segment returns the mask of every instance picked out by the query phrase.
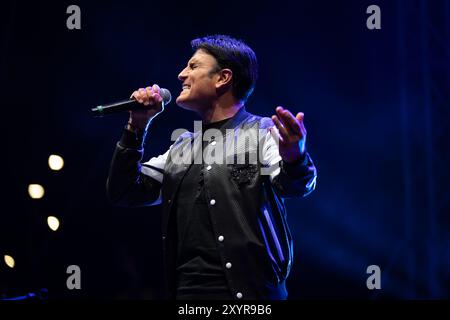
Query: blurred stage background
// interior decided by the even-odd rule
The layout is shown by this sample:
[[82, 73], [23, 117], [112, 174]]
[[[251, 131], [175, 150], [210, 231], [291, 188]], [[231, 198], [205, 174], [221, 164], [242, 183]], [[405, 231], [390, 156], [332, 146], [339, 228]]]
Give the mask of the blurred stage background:
[[[5, 1], [1, 11], [1, 95], [3, 143], [1, 161], [2, 175], [0, 227], [0, 298], [14, 297], [47, 288], [49, 298], [161, 299], [163, 290], [159, 207], [128, 209], [110, 207], [105, 196], [105, 184], [110, 159], [127, 119], [127, 113], [98, 119], [90, 116], [90, 107], [127, 98], [135, 88], [156, 83], [171, 90], [175, 99], [181, 89], [177, 76], [191, 55], [190, 40], [208, 34], [224, 33], [245, 40], [256, 52], [260, 66], [260, 76], [254, 93], [247, 104], [247, 111], [269, 117], [277, 105], [304, 112], [308, 136], [308, 148], [318, 169], [318, 189], [307, 198], [288, 200], [288, 215], [295, 243], [295, 262], [287, 285], [291, 299], [328, 298], [387, 299], [450, 298], [450, 154], [449, 141], [450, 119], [450, 1], [439, 0], [353, 1], [208, 1], [147, 1], [97, 2], [87, 1], [37, 2]], [[164, 152], [170, 144], [170, 133], [176, 128], [192, 129], [196, 116], [178, 107], [172, 102], [152, 126], [147, 138], [145, 159]], [[366, 267], [373, 264], [381, 266], [383, 289], [370, 291], [366, 287]], [[366, 8], [373, 4], [380, 6], [382, 30], [366, 29]], [[68, 30], [66, 9], [71, 3], [81, 7], [81, 30]], [[66, 269], [70, 264], [81, 267], [81, 290], [68, 290]], [[28, 184], [41, 184], [46, 191], [42, 199], [30, 199]], [[49, 168], [48, 157], [53, 154], [64, 158], [64, 167], [57, 172]], [[46, 221], [49, 216], [55, 216], [61, 223], [56, 231], [51, 231]]]

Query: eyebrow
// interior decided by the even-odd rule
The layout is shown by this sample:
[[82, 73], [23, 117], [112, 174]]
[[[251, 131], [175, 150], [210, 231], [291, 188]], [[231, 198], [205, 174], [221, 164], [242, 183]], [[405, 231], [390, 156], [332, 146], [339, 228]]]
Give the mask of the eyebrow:
[[188, 60], [188, 65], [189, 65], [197, 63], [197, 64], [200, 63], [198, 60], [194, 59], [189, 61]]

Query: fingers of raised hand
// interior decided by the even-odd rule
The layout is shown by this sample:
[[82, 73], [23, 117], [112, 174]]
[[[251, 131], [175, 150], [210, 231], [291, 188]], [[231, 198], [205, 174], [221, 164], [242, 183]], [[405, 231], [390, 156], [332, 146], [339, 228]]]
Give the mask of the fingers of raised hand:
[[280, 120], [285, 127], [287, 131], [288, 134], [299, 135], [301, 134], [301, 127], [299, 122], [297, 118], [293, 116], [293, 114], [288, 110], [281, 107], [277, 107], [276, 110], [278, 116]]
[[[283, 141], [283, 140], [278, 129], [276, 125], [274, 126], [269, 128], [269, 131], [272, 136], [275, 140], [277, 144], [281, 141], [282, 143]], [[273, 117], [275, 117], [274, 115]], [[275, 121], [274, 122], [275, 124]]]
[[279, 136], [281, 139], [279, 140], [283, 141], [287, 139], [288, 137], [287, 129], [286, 129], [275, 114], [274, 116], [273, 114], [272, 119], [275, 125], [275, 127], [277, 131], [275, 131]]
[[304, 113], [300, 112], [298, 114], [297, 112], [296, 118], [300, 126], [300, 129], [303, 136], [306, 136], [307, 132], [305, 127], [304, 124]]

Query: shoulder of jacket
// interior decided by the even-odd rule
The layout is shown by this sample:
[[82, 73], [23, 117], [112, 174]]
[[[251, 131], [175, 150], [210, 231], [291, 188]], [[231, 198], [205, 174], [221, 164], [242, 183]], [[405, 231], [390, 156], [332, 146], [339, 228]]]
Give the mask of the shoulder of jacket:
[[267, 129], [273, 126], [274, 126], [273, 120], [271, 118], [267, 117], [260, 116], [252, 114], [249, 114], [249, 116], [245, 121], [246, 125], [254, 125], [258, 124], [260, 129]]

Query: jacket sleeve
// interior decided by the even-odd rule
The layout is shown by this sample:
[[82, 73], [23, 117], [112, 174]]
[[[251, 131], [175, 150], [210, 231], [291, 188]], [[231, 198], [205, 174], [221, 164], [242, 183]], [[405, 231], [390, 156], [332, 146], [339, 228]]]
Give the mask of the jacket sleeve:
[[117, 144], [111, 162], [106, 185], [107, 196], [111, 203], [118, 206], [134, 207], [156, 205], [161, 203], [161, 192], [165, 163], [169, 153], [170, 149], [162, 155], [152, 158], [147, 162], [141, 163], [144, 151], [143, 146], [143, 141], [145, 138], [145, 134], [138, 136], [132, 132], [125, 129], [121, 139]]
[[288, 163], [282, 160], [281, 156], [279, 154], [278, 144], [268, 130], [264, 137], [262, 147], [262, 158], [266, 174], [270, 176], [270, 180], [273, 187], [278, 195], [283, 198], [302, 197], [306, 196], [314, 190], [316, 185], [317, 172], [313, 162], [309, 154], [306, 151], [303, 157], [294, 163]]

